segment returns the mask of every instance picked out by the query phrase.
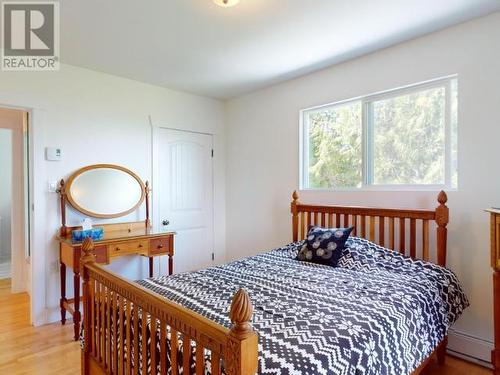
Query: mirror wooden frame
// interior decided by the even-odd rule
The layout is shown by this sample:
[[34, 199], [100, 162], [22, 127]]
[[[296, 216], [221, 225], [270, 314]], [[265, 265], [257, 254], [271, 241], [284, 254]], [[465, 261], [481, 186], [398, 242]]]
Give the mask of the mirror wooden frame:
[[[60, 185], [58, 191], [60, 195], [60, 200], [62, 219], [61, 235], [66, 235], [66, 202], [68, 202], [74, 209], [83, 214], [94, 218], [109, 219], [125, 216], [135, 211], [146, 201], [146, 218], [145, 223], [148, 228], [150, 224], [149, 213], [149, 195], [150, 191], [149, 184], [146, 180], [145, 184], [140, 177], [135, 173], [127, 168], [118, 165], [110, 164], [96, 164], [81, 168], [71, 174], [66, 183], [63, 178], [60, 182]], [[111, 214], [103, 214], [90, 211], [77, 204], [71, 195], [71, 187], [76, 178], [89, 170], [100, 169], [107, 169], [105, 168], [118, 170], [127, 173], [135, 179], [141, 188], [141, 197], [134, 206], [125, 211]]]

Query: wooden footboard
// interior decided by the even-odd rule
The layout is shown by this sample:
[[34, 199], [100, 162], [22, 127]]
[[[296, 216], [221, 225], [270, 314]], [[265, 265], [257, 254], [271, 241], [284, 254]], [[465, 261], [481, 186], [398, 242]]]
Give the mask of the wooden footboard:
[[86, 239], [82, 246], [84, 254], [82, 260], [83, 274], [84, 328], [84, 345], [82, 353], [82, 374], [166, 374], [170, 370], [173, 375], [178, 374], [181, 367], [184, 374], [205, 374], [205, 368], [209, 366], [212, 374], [221, 374], [222, 368], [227, 375], [248, 375], [256, 373], [258, 360], [258, 337], [251, 324], [253, 308], [248, 295], [244, 290], [240, 289], [233, 298], [229, 313], [229, 317], [233, 325], [228, 329], [207, 319], [199, 314], [168, 300], [97, 265], [92, 252], [94, 245], [92, 239]]

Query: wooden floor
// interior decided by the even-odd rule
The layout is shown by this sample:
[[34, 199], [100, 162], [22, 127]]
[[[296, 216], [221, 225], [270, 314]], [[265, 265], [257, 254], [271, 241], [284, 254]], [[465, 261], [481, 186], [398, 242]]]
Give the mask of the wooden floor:
[[[72, 340], [73, 332], [71, 322], [63, 327], [58, 323], [36, 328], [32, 327], [29, 323], [29, 299], [27, 294], [10, 294], [10, 280], [0, 280], [0, 374], [19, 375], [23, 374], [48, 375], [75, 375], [80, 374], [80, 345]], [[491, 375], [492, 371], [452, 357], [447, 357], [446, 366], [440, 367], [433, 363], [425, 371], [423, 375]]]

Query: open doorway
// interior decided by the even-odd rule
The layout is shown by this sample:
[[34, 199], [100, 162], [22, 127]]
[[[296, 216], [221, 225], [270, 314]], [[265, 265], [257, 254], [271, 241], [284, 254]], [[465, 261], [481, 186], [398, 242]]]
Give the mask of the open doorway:
[[29, 291], [29, 244], [28, 185], [28, 115], [27, 111], [0, 108], [0, 279], [11, 279], [11, 292], [16, 293]]

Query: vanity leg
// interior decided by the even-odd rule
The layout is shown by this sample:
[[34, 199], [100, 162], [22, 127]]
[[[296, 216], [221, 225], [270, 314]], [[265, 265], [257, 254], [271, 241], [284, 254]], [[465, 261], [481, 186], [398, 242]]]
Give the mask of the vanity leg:
[[170, 254], [168, 256], [168, 274], [171, 275], [173, 274], [173, 256], [174, 255]]
[[66, 310], [64, 306], [64, 304], [66, 301], [66, 265], [62, 262], [60, 262], [60, 284], [61, 292], [60, 305], [61, 321], [62, 325], [65, 325], [66, 321]]
[[74, 313], [73, 317], [74, 321], [74, 340], [76, 341], [79, 339], [80, 329], [81, 314], [80, 311], [80, 275], [78, 272], [74, 272]]
[[153, 276], [153, 257], [149, 257], [149, 277], [152, 278]]

